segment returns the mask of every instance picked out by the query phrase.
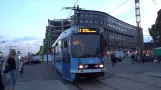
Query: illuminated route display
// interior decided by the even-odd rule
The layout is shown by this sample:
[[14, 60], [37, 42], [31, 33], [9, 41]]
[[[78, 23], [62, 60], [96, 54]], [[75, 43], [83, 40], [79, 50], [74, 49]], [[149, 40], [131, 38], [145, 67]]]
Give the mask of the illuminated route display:
[[79, 28], [78, 31], [80, 33], [98, 33], [98, 29], [90, 28]]

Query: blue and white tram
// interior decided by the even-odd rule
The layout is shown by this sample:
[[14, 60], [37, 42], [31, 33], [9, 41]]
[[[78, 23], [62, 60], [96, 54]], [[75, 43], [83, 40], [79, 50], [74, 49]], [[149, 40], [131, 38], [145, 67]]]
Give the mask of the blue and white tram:
[[105, 70], [104, 65], [103, 54], [105, 47], [105, 41], [100, 29], [98, 28], [92, 28], [84, 26], [74, 26], [62, 32], [61, 34], [52, 46], [52, 50], [54, 54], [53, 58], [54, 58], [52, 62], [53, 62], [53, 65], [56, 69], [58, 71], [62, 74], [63, 78], [68, 80], [74, 82], [78, 80], [82, 77], [87, 77], [87, 76], [91, 77], [93, 76], [95, 77], [104, 76]]

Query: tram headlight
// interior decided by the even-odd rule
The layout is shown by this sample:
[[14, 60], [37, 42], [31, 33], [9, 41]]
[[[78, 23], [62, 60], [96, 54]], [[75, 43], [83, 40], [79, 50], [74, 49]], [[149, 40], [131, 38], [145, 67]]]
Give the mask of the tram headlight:
[[99, 67], [102, 68], [105, 66], [102, 64], [100, 64]]
[[84, 68], [82, 64], [80, 66], [79, 64], [79, 69], [83, 69]]

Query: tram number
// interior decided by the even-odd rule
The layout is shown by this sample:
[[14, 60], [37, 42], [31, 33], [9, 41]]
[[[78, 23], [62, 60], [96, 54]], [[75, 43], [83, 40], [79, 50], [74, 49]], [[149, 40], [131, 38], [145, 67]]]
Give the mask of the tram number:
[[92, 63], [96, 63], [95, 62], [94, 60], [88, 60], [90, 64]]
[[81, 29], [78, 29], [78, 32], [81, 32]]

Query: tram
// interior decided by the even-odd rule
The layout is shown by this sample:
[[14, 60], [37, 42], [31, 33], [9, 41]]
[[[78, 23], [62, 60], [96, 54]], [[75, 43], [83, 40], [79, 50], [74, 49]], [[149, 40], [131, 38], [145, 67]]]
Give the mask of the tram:
[[92, 28], [84, 26], [74, 26], [62, 32], [61, 34], [53, 44], [52, 47], [53, 54], [53, 58], [52, 63], [56, 70], [61, 73], [61, 74], [63, 78], [72, 82], [76, 82], [80, 80], [83, 76], [84, 78], [93, 77], [100, 77], [105, 75], [104, 58], [103, 60], [104, 55], [105, 45], [105, 40], [102, 33], [103, 33], [103, 29], [99, 28]]

